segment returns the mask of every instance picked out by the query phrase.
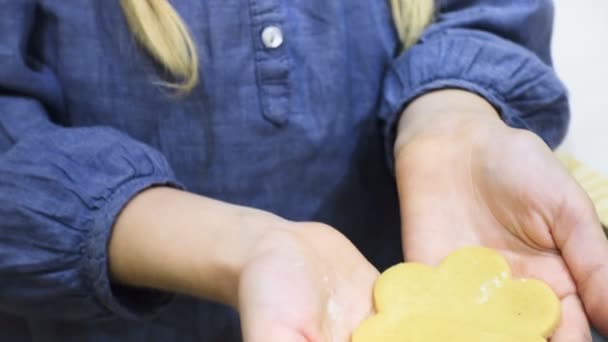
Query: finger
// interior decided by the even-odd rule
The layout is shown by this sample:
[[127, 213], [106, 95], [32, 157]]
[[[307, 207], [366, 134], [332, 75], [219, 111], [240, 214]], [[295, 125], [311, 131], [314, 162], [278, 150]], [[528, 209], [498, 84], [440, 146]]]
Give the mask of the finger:
[[[320, 338], [319, 329], [314, 329], [314, 332], [303, 325], [294, 325], [291, 321], [296, 321], [286, 315], [277, 315], [277, 311], [263, 305], [257, 305], [253, 306], [246, 306], [246, 308], [240, 310], [242, 333], [244, 342], [299, 342], [322, 341]], [[318, 325], [314, 323], [307, 325], [314, 327]]]
[[278, 326], [269, 321], [269, 324], [265, 324], [257, 327], [254, 329], [247, 329], [243, 326], [243, 336], [244, 342], [310, 342], [305, 336], [293, 330], [283, 326]]
[[563, 298], [568, 295], [577, 294], [576, 286], [568, 268], [562, 257], [554, 254], [542, 253], [529, 255], [507, 251], [501, 251], [508, 261], [511, 267], [514, 277], [532, 278], [539, 279], [550, 285], [559, 298]]
[[561, 251], [576, 284], [578, 292], [583, 301], [586, 313], [593, 324], [604, 334], [608, 334], [608, 243], [591, 202], [585, 194], [579, 188], [572, 192], [579, 196], [569, 196], [572, 200], [564, 204], [559, 217], [554, 226], [553, 236], [558, 247]]
[[[284, 277], [276, 277], [270, 282], [260, 282], [259, 278], [247, 278], [256, 271], [267, 272], [273, 272], [263, 267], [241, 276], [241, 280], [244, 285], [240, 290], [239, 297], [239, 310], [241, 321], [243, 340], [247, 342], [298, 342], [323, 341], [319, 337], [321, 330], [321, 323], [315, 311], [317, 306], [309, 304], [316, 299], [308, 290], [307, 284], [286, 282]], [[295, 290], [290, 293], [285, 289]]]
[[571, 342], [575, 341], [580, 342], [592, 341], [591, 333], [588, 321], [585, 314], [583, 306], [580, 300], [573, 294], [562, 299], [562, 310], [560, 324], [550, 340], [552, 342]]

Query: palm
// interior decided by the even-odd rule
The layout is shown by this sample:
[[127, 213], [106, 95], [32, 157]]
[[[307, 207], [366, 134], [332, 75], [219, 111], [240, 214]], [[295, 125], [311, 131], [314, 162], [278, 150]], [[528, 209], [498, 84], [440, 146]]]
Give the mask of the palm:
[[[457, 140], [444, 136], [426, 139], [402, 150], [398, 166], [398, 177], [404, 224], [403, 240], [406, 258], [434, 264], [456, 248], [472, 245], [481, 245], [498, 249], [508, 259], [516, 276], [540, 278], [551, 285], [562, 301], [562, 323], [553, 341], [576, 341], [591, 340], [587, 320], [574, 277], [580, 265], [566, 254], [573, 254], [573, 249], [567, 241], [575, 233], [574, 228], [583, 224], [594, 225], [588, 217], [594, 218], [590, 204], [579, 188], [559, 166], [548, 149], [537, 138], [508, 129], [504, 135], [493, 134], [491, 139], [483, 140], [483, 135]], [[587, 311], [602, 315], [601, 308], [591, 308], [588, 303]], [[597, 227], [598, 237], [602, 233]]]
[[250, 342], [264, 341], [273, 342], [305, 342], [320, 341], [345, 342], [349, 340], [351, 332], [372, 312], [372, 287], [378, 273], [364, 258], [348, 240], [332, 229], [315, 224], [303, 224], [303, 229], [281, 236], [259, 257], [251, 261], [241, 276], [239, 302], [245, 341]]

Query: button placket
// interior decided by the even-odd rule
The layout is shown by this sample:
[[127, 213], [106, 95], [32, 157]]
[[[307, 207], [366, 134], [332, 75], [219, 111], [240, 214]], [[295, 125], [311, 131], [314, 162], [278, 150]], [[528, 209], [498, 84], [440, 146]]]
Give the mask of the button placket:
[[254, 41], [256, 70], [260, 101], [262, 106], [262, 113], [265, 118], [276, 125], [282, 125], [287, 122], [290, 109], [290, 73], [289, 69], [290, 63], [288, 52], [285, 45], [288, 41], [285, 35], [284, 20], [284, 9], [278, 0], [250, 0], [253, 36]]

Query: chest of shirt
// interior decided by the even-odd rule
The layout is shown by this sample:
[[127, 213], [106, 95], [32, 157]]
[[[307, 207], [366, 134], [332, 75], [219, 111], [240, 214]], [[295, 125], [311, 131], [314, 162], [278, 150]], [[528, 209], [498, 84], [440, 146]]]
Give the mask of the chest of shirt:
[[[308, 0], [201, 0], [176, 0], [171, 3], [187, 25], [197, 46], [201, 68], [199, 85], [186, 97], [177, 97], [158, 83], [168, 76], [138, 44], [128, 28], [118, 1], [62, 1], [40, 0], [38, 14], [33, 22], [31, 49], [32, 59], [52, 69], [62, 86], [64, 108], [50, 113], [51, 119], [65, 126], [112, 126], [162, 151], [187, 184], [194, 175], [215, 170], [220, 175], [237, 161], [233, 154], [246, 153], [254, 160], [263, 160], [271, 154], [274, 161], [315, 160], [322, 164], [326, 161], [321, 151], [348, 158], [355, 152], [355, 142], [377, 134], [378, 125], [375, 117], [381, 103], [382, 80], [398, 45], [392, 25], [390, 11], [385, 1], [369, 0], [336, 1]], [[275, 155], [285, 149], [277, 146], [292, 146], [288, 156]]]

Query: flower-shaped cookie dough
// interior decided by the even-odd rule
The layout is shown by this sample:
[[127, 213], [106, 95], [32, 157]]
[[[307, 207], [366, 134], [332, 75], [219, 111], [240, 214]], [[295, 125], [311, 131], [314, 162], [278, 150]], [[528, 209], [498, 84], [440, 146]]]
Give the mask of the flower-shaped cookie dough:
[[549, 286], [537, 280], [527, 279], [512, 279], [508, 264], [499, 253], [487, 248], [472, 247], [461, 249], [452, 253], [436, 268], [417, 263], [402, 263], [387, 270], [378, 278], [374, 290], [374, 297], [377, 314], [364, 322], [353, 334], [352, 342], [478, 342], [545, 342], [557, 326], [560, 314], [560, 302]]

